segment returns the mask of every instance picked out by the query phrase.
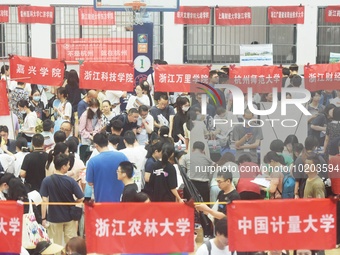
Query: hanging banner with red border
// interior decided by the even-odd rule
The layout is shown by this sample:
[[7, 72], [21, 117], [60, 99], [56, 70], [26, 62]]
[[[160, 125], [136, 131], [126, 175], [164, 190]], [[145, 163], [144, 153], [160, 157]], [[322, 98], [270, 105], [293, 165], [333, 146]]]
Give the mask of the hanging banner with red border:
[[114, 90], [133, 91], [134, 87], [134, 68], [132, 63], [128, 64], [126, 63], [88, 62], [84, 61], [80, 66], [80, 75], [79, 73], [80, 80], [79, 84], [80, 88], [91, 89], [110, 90]]
[[158, 65], [154, 67], [155, 73], [155, 91], [170, 92], [191, 92], [190, 85], [196, 82], [209, 83], [209, 74], [210, 68], [209, 66], [191, 65]]
[[228, 227], [229, 249], [240, 251], [269, 250], [296, 250], [300, 249], [319, 250], [333, 249], [336, 245], [336, 202], [329, 199], [300, 199], [296, 200], [292, 199], [286, 200], [279, 200], [235, 201], [228, 205]]
[[269, 24], [304, 24], [304, 6], [272, 6], [268, 8], [268, 16]]
[[0, 83], [0, 99], [1, 97], [0, 104], [0, 116], [8, 116], [10, 113], [9, 107], [9, 103], [7, 93], [6, 81], [5, 80], [1, 80]]
[[60, 86], [63, 84], [64, 76], [64, 63], [59, 60], [49, 59], [18, 56], [15, 55], [10, 58], [10, 75], [11, 79], [25, 82], [33, 84], [38, 84], [54, 86]]
[[70, 61], [76, 61], [80, 60], [91, 61], [101, 61], [124, 62], [132, 63], [133, 42], [132, 38], [64, 38], [62, 39], [57, 39], [57, 53], [59, 59]]
[[182, 203], [156, 203], [100, 203], [85, 207], [85, 230], [87, 235], [92, 237], [86, 241], [88, 253], [110, 254], [117, 253], [161, 253], [190, 252], [194, 252], [194, 209]]
[[0, 23], [8, 23], [9, 21], [9, 6], [0, 6]]
[[304, 69], [305, 85], [306, 89], [311, 91], [326, 90], [339, 90], [340, 74], [340, 63], [333, 63], [331, 64], [321, 64], [309, 65], [305, 65]]
[[215, 15], [216, 25], [220, 25], [224, 26], [231, 25], [251, 25], [252, 21], [252, 15], [251, 8], [249, 7], [216, 7], [215, 10]]
[[115, 25], [115, 12], [111, 11], [97, 11], [92, 7], [80, 7], [82, 8], [78, 8], [78, 13], [79, 25]]
[[7, 253], [20, 254], [21, 250], [22, 236], [22, 222], [24, 210], [23, 205], [15, 201], [0, 201], [0, 239], [1, 237], [0, 253]]
[[49, 24], [53, 24], [54, 18], [54, 7], [50, 7], [32, 6], [18, 6], [18, 22], [21, 23], [29, 24], [36, 23]]
[[329, 6], [327, 7], [326, 7], [324, 12], [325, 22], [330, 23], [340, 23], [340, 6]]
[[210, 7], [206, 6], [200, 7], [180, 6], [179, 11], [178, 11], [174, 13], [175, 17], [175, 24], [189, 24], [198, 25], [196, 24], [205, 25], [210, 24]]
[[272, 93], [272, 89], [277, 88], [280, 92], [282, 85], [282, 68], [275, 66], [231, 66], [229, 73], [230, 77], [229, 83], [234, 85], [240, 88], [244, 93], [248, 93], [248, 88], [252, 88], [252, 91], [256, 93]]

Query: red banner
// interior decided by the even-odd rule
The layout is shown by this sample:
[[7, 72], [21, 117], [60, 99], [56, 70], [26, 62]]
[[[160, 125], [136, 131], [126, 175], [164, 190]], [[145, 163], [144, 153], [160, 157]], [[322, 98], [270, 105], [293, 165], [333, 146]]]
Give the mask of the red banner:
[[155, 71], [155, 91], [172, 92], [190, 92], [191, 90], [190, 86], [194, 82], [198, 82], [209, 83], [209, 75], [210, 67], [206, 66], [192, 65], [158, 65], [154, 67]]
[[53, 24], [54, 18], [54, 7], [50, 7], [32, 6], [18, 6], [18, 19], [19, 23], [38, 23], [49, 24]]
[[64, 59], [68, 61], [76, 61], [80, 60], [91, 61], [101, 61], [124, 62], [132, 62], [132, 47], [133, 43], [132, 38], [70, 38], [64, 39], [57, 39], [57, 43], [58, 59]]
[[107, 90], [114, 90], [133, 91], [134, 87], [134, 68], [132, 64], [122, 63], [90, 62], [85, 61], [80, 67], [80, 75], [79, 73], [80, 81], [80, 88], [94, 89]]
[[331, 64], [321, 64], [309, 65], [305, 65], [304, 70], [305, 84], [305, 88], [311, 91], [326, 90], [339, 90], [340, 74], [340, 63], [333, 63]]
[[85, 230], [87, 235], [92, 237], [86, 240], [88, 253], [112, 254], [113, 253], [162, 253], [185, 252], [194, 252], [194, 209], [184, 204], [176, 203], [158, 203], [95, 203], [93, 207], [85, 206]]
[[0, 6], [0, 23], [8, 23], [9, 21], [9, 6]]
[[82, 7], [78, 9], [79, 26], [80, 25], [115, 25], [115, 12], [111, 11], [97, 11], [92, 7]]
[[243, 201], [235, 201], [228, 205], [228, 227], [229, 249], [238, 251], [275, 250], [296, 250], [300, 249], [317, 250], [333, 249], [336, 245], [336, 203], [329, 199], [308, 199], [286, 200]]
[[269, 7], [268, 10], [268, 16], [269, 24], [304, 24], [304, 6], [276, 6], [274, 7]]
[[1, 237], [0, 253], [13, 253], [20, 254], [21, 250], [22, 234], [22, 222], [24, 210], [22, 205], [15, 201], [0, 201], [0, 239]]
[[230, 83], [238, 87], [246, 94], [248, 88], [252, 88], [253, 92], [258, 93], [272, 93], [272, 90], [275, 86], [280, 92], [282, 85], [282, 69], [277, 66], [234, 66], [230, 68]]
[[1, 97], [0, 104], [0, 116], [8, 116], [10, 113], [9, 107], [9, 103], [7, 95], [6, 81], [5, 80], [1, 80], [0, 83], [0, 99]]
[[175, 12], [175, 24], [210, 24], [210, 7], [205, 6], [201, 7], [180, 6], [179, 11]]
[[249, 7], [217, 7], [219, 8], [215, 8], [215, 13], [216, 25], [224, 25], [222, 26], [231, 25], [251, 25], [252, 21], [252, 15], [251, 8]]
[[11, 79], [15, 80], [19, 80], [30, 83], [37, 84], [56, 86], [60, 86], [63, 84], [64, 76], [64, 63], [59, 60], [39, 58], [28, 57], [18, 56], [14, 55], [10, 60], [10, 75]]
[[340, 23], [340, 6], [329, 6], [325, 8], [324, 18], [325, 16], [325, 22], [332, 23]]

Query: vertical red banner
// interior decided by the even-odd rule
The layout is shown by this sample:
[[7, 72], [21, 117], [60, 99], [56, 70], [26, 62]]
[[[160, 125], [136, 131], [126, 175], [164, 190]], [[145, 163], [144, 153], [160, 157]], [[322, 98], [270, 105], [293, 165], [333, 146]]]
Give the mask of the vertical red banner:
[[0, 112], [0, 116], [8, 116], [10, 113], [9, 107], [9, 103], [7, 94], [6, 81], [4, 80], [0, 80]]
[[252, 12], [250, 7], [216, 7], [215, 10], [215, 15], [216, 25], [225, 25], [223, 26], [230, 25], [250, 25], [252, 21]]
[[50, 7], [32, 6], [18, 6], [18, 19], [19, 23], [23, 23], [28, 24], [32, 23], [53, 24], [54, 18], [54, 7]]
[[340, 6], [329, 6], [325, 8], [324, 19], [325, 17], [325, 22], [330, 23], [340, 23]]
[[203, 24], [210, 24], [210, 7], [206, 6], [201, 7], [181, 6], [180, 5], [179, 11], [178, 11], [174, 13], [175, 17], [175, 24]]
[[158, 203], [95, 203], [93, 207], [85, 206], [85, 229], [87, 236], [91, 236], [86, 242], [88, 253], [110, 254], [117, 253], [163, 253], [194, 252], [194, 209], [184, 204], [178, 203]]
[[21, 250], [22, 236], [22, 222], [24, 210], [23, 205], [15, 201], [0, 201], [0, 239], [1, 237], [0, 253], [4, 253], [9, 254], [9, 253], [16, 254], [20, 254]]
[[8, 23], [9, 21], [9, 6], [0, 6], [0, 23]]
[[268, 16], [269, 24], [304, 24], [304, 6], [276, 6], [274, 7], [269, 7], [268, 10]]
[[278, 199], [276, 200], [239, 201], [235, 201], [228, 205], [228, 233], [230, 250], [244, 251], [283, 250], [296, 250], [300, 249], [319, 250], [333, 249], [336, 245], [336, 231], [337, 225], [336, 202], [329, 199]]
[[79, 25], [115, 25], [115, 12], [113, 11], [97, 11], [92, 7], [80, 7], [82, 8], [78, 8], [78, 13]]

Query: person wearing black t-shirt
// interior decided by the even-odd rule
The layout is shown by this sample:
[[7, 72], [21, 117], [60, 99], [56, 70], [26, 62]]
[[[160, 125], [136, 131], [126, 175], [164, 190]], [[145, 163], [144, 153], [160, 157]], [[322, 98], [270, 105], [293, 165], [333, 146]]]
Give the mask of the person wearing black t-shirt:
[[138, 188], [132, 177], [134, 172], [134, 168], [136, 168], [134, 164], [128, 161], [124, 161], [119, 164], [119, 166], [117, 170], [117, 174], [118, 180], [122, 181], [124, 185], [124, 188], [121, 200], [121, 202], [133, 202], [135, 201], [135, 197], [137, 193]]
[[218, 211], [215, 211], [205, 204], [200, 204], [195, 206], [197, 210], [204, 212], [206, 214], [211, 214], [215, 219], [219, 220], [227, 216], [227, 204], [228, 204], [235, 200], [240, 200], [240, 197], [238, 193], [234, 187], [232, 183], [232, 173], [228, 171], [222, 171], [217, 173], [217, 176], [216, 181], [218, 184], [218, 186], [221, 190], [218, 195], [217, 198], [217, 202], [224, 202], [223, 204], [219, 204], [218, 207]]

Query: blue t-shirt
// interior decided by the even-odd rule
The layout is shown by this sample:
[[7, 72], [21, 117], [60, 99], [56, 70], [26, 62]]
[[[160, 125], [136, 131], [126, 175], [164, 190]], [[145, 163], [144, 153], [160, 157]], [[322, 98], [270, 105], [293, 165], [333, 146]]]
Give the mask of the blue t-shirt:
[[89, 107], [88, 102], [87, 104], [84, 100], [80, 100], [82, 101], [79, 101], [77, 108], [78, 116], [80, 118], [82, 114], [82, 113], [86, 111], [87, 107]]
[[119, 180], [117, 178], [117, 171], [119, 164], [123, 161], [128, 161], [128, 159], [123, 153], [115, 151], [105, 151], [94, 157], [90, 159], [87, 166], [86, 177], [86, 181], [89, 183], [93, 183], [95, 200], [97, 202], [119, 202], [124, 188], [124, 184]]
[[[50, 202], [74, 202], [73, 194], [79, 199], [84, 197], [83, 193], [78, 184], [74, 179], [70, 177], [65, 175], [60, 175], [54, 174], [43, 179], [41, 186], [40, 191], [41, 196], [48, 197]], [[69, 211], [69, 206], [63, 206], [49, 205], [47, 217], [47, 220], [54, 223], [64, 222], [68, 222], [72, 220]]]

